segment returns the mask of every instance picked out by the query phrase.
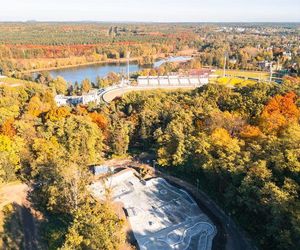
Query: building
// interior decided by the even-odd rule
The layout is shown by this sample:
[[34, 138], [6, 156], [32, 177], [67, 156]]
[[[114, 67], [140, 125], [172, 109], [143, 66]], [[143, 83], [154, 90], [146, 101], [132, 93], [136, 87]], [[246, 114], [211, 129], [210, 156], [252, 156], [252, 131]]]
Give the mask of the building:
[[56, 95], [54, 99], [58, 106], [73, 105], [75, 106], [79, 104], [83, 104], [83, 100], [82, 96], [68, 96], [60, 95]]
[[96, 166], [92, 166], [91, 165], [90, 170], [93, 174], [93, 175], [98, 176], [106, 175], [110, 173], [113, 173], [114, 171], [111, 167], [103, 165], [94, 165]]
[[284, 51], [283, 53], [283, 57], [287, 60], [292, 60], [292, 56], [293, 56], [291, 52], [287, 51]]
[[138, 77], [137, 82], [138, 82], [138, 86], [159, 86], [163, 87], [170, 86], [179, 86], [177, 87], [184, 86], [201, 86], [209, 83], [209, 76], [182, 76], [176, 75], [174, 76], [148, 76], [144, 77], [142, 76]]
[[279, 62], [271, 61], [260, 61], [259, 63], [258, 61], [258, 66], [259, 66], [261, 70], [270, 71], [270, 69], [271, 67], [273, 72], [274, 71], [282, 70], [282, 66]]
[[138, 77], [137, 82], [138, 82], [138, 86], [159, 86], [163, 87], [172, 86], [176, 86], [180, 87], [187, 86], [195, 86], [197, 87], [205, 85], [209, 83], [209, 79], [211, 76], [213, 72], [213, 70], [203, 68], [205, 69], [194, 69], [187, 71], [189, 72], [180, 73], [175, 75], [161, 76], [142, 76]]
[[97, 90], [91, 90], [89, 93], [81, 95], [82, 96], [72, 96], [56, 95], [54, 99], [58, 106], [70, 105], [74, 105], [75, 106], [81, 104], [85, 105], [91, 102], [99, 103], [100, 102], [100, 98]]
[[99, 99], [98, 92], [97, 90], [92, 90], [90, 91], [88, 92], [90, 93], [84, 94], [82, 96], [82, 104], [87, 104], [91, 102], [94, 102], [99, 103]]

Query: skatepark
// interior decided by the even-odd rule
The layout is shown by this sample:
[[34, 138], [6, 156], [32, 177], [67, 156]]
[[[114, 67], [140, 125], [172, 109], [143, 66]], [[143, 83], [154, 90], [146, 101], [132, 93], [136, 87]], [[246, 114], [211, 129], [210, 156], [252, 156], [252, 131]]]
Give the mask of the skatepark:
[[117, 202], [122, 202], [127, 217], [129, 221], [138, 246], [141, 250], [176, 249], [180, 250], [189, 249], [207, 250], [212, 248], [212, 242], [217, 230], [210, 219], [204, 214], [190, 195], [183, 190], [171, 185], [163, 178], [154, 178], [147, 181], [140, 180], [132, 170], [127, 169], [116, 174], [108, 178], [104, 181], [98, 181], [91, 185], [91, 190], [95, 197], [102, 199], [106, 196], [105, 191], [109, 187], [112, 191], [112, 199]]

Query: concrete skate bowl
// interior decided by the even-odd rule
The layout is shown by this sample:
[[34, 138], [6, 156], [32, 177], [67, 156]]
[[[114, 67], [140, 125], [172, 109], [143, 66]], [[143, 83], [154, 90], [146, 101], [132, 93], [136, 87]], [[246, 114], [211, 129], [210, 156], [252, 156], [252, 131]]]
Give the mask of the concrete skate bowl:
[[188, 227], [181, 227], [171, 232], [165, 237], [160, 236], [151, 238], [141, 246], [140, 245], [141, 250], [161, 250], [159, 249], [167, 250], [171, 249], [186, 250], [190, 249], [191, 250], [206, 250], [211, 249], [212, 238], [215, 236], [215, 230], [214, 226], [208, 223], [201, 223], [203, 222], [192, 225], [192, 224]]
[[213, 239], [212, 242], [212, 250], [224, 250], [226, 245], [227, 240], [224, 225], [225, 227], [225, 225], [216, 214], [216, 212], [211, 210], [206, 204], [195, 195], [194, 195], [193, 191], [197, 193], [199, 192], [195, 190], [191, 190], [185, 186], [180, 183], [180, 184], [176, 181], [175, 181], [171, 178], [164, 176], [165, 180], [167, 180], [167, 183], [171, 184], [173, 186], [178, 187], [176, 188], [186, 191], [184, 192], [189, 194], [187, 195], [191, 197], [196, 203], [201, 210], [209, 217], [215, 226], [217, 230], [216, 234]]
[[162, 241], [158, 241], [160, 240], [156, 241], [147, 242], [144, 247], [140, 248], [144, 250], [148, 249], [147, 250], [149, 249], [154, 250], [172, 250], [172, 249], [166, 242]]

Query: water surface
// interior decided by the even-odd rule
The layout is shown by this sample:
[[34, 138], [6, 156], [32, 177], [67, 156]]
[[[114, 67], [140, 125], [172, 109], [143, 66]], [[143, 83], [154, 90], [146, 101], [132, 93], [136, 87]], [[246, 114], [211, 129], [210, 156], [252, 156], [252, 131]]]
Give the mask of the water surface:
[[[102, 78], [107, 76], [110, 72], [120, 73], [126, 75], [127, 73], [127, 64], [125, 63], [110, 63], [108, 64], [97, 64], [81, 66], [76, 67], [59, 69], [51, 70], [49, 72], [52, 77], [55, 78], [59, 76], [63, 77], [67, 82], [75, 83], [77, 81], [78, 83], [82, 82], [86, 78], [95, 83], [98, 76]], [[129, 64], [129, 72], [132, 73], [139, 71], [142, 67], [136, 62], [133, 62]]]
[[[96, 78], [99, 77], [103, 78], [107, 76], [111, 72], [119, 73], [125, 76], [127, 75], [127, 63], [104, 63], [100, 64], [96, 64], [74, 67], [70, 68], [66, 68], [51, 70], [49, 72], [52, 77], [55, 78], [59, 76], [63, 77], [67, 82], [75, 83], [76, 82], [81, 83], [84, 79], [88, 79], [92, 82], [96, 82]], [[130, 62], [129, 67], [129, 72], [132, 73], [137, 72], [142, 69], [146, 67], [152, 67], [156, 68], [162, 65], [167, 62], [181, 62], [191, 60], [191, 57], [177, 56], [179, 57], [171, 57], [166, 59], [162, 59], [157, 61], [152, 65], [144, 66], [139, 65], [138, 62]]]

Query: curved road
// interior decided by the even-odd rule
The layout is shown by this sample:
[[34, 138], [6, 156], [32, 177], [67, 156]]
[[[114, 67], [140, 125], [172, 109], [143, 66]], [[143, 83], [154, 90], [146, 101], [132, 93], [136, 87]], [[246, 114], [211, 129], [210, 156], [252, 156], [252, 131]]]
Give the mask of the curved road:
[[116, 86], [107, 88], [104, 92], [102, 92], [100, 96], [104, 102], [108, 103], [115, 99], [117, 97], [119, 97], [126, 93], [128, 93], [132, 91], [154, 90], [157, 89], [172, 90], [179, 89], [194, 89], [198, 87], [199, 86], [189, 85], [176, 85], [172, 86], [168, 85], [169, 86], [142, 86], [144, 87], [136, 86], [123, 86], [125, 87]]

